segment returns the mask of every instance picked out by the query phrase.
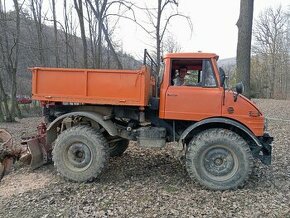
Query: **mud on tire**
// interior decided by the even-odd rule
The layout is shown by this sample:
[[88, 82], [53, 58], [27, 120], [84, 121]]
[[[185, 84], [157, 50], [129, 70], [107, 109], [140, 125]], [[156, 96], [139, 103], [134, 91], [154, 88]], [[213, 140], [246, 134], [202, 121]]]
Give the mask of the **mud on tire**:
[[186, 159], [186, 168], [190, 177], [197, 180], [202, 185], [209, 189], [218, 190], [235, 189], [243, 185], [251, 173], [253, 164], [253, 158], [250, 150], [245, 140], [235, 133], [226, 129], [211, 129], [201, 132], [192, 139], [187, 148]]
[[64, 177], [72, 181], [81, 182], [90, 181], [99, 176], [106, 164], [108, 159], [107, 142], [101, 133], [94, 129], [90, 127], [84, 126], [75, 126], [61, 133], [56, 140], [55, 145], [53, 151], [53, 158], [54, 164], [58, 172]]

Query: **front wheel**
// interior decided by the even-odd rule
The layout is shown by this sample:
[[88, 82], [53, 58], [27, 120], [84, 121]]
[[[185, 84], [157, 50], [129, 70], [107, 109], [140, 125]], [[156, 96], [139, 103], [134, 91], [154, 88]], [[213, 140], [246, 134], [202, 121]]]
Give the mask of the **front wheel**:
[[186, 156], [186, 167], [190, 177], [197, 180], [201, 184], [210, 189], [215, 190], [235, 189], [243, 185], [251, 173], [253, 164], [253, 158], [250, 150], [245, 140], [235, 133], [226, 129], [209, 129], [200, 133], [192, 139], [188, 146]]
[[53, 160], [58, 172], [64, 177], [70, 180], [78, 182], [82, 182], [89, 181], [97, 177], [102, 171], [104, 167], [107, 162], [108, 151], [107, 150], [108, 145], [106, 140], [101, 133], [94, 129], [90, 127], [84, 126], [75, 126], [61, 133], [56, 140], [55, 145], [53, 151]]

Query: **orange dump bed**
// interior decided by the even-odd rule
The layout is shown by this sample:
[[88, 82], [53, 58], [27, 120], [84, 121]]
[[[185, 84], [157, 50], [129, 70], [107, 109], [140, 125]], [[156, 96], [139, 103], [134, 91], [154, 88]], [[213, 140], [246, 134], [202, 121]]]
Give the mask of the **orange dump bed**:
[[33, 99], [48, 102], [62, 102], [81, 103], [115, 105], [146, 106], [148, 103], [151, 86], [150, 79], [150, 73], [148, 68], [143, 67], [139, 70], [106, 70], [84, 69], [51, 68], [33, 68], [32, 71], [33, 75], [32, 82], [32, 93]]

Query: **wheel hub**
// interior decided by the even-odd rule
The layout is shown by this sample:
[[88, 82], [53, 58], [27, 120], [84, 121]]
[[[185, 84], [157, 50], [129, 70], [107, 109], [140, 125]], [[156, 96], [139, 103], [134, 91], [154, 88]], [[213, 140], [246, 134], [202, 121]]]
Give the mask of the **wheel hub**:
[[215, 165], [218, 166], [222, 165], [223, 163], [223, 159], [219, 158], [216, 158], [214, 161]]
[[67, 164], [72, 168], [77, 168], [82, 169], [88, 167], [91, 161], [91, 153], [89, 148], [86, 144], [79, 142], [78, 143], [74, 143], [70, 145], [67, 151]]
[[204, 155], [203, 162], [203, 166], [205, 170], [209, 177], [216, 180], [224, 180], [230, 178], [232, 174], [234, 174], [236, 170], [237, 166], [236, 161], [235, 163], [236, 158], [231, 151], [224, 147], [220, 146], [216, 146], [207, 150]]

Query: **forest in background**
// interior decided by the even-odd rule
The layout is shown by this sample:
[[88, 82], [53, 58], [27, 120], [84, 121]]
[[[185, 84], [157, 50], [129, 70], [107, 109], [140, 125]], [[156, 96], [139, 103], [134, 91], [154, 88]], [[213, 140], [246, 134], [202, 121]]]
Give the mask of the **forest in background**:
[[[158, 71], [160, 64], [161, 54], [166, 47], [168, 52], [176, 51], [177, 46], [166, 36], [169, 21], [177, 17], [185, 18], [191, 28], [190, 19], [178, 11], [178, 0], [158, 0], [156, 7], [141, 6], [132, 1], [121, 0], [117, 1], [111, 0], [98, 0], [94, 1], [88, 0], [74, 0], [64, 1], [52, 0], [48, 1], [40, 0], [16, 0], [10, 1], [0, 0], [0, 50], [1, 54], [0, 61], [0, 101], [0, 121], [12, 121], [21, 114], [16, 97], [20, 94], [30, 93], [30, 81], [25, 79], [32, 77], [26, 70], [32, 66], [87, 68], [104, 68], [131, 69], [141, 65], [141, 62], [123, 51], [121, 44], [115, 37], [114, 32], [120, 19], [125, 19], [137, 26], [153, 39], [152, 48], [154, 57], [156, 61]], [[136, 19], [135, 11], [141, 11], [147, 20]], [[60, 6], [63, 14], [56, 14]], [[7, 5], [12, 5], [12, 10], [7, 10]]]
[[[252, 48], [251, 55], [251, 66], [250, 85], [251, 83], [250, 97], [259, 98], [286, 99], [290, 100], [290, 5], [287, 9], [283, 9], [281, 6], [277, 8], [269, 8], [262, 12], [257, 19], [253, 20]], [[236, 63], [235, 58], [225, 60], [221, 60], [220, 63], [224, 68], [229, 77], [229, 82], [232, 87], [238, 82], [236, 79]]]
[[[189, 51], [182, 48], [168, 29], [169, 21], [178, 17], [183, 19], [192, 31], [191, 19], [178, 11], [178, 0], [157, 0], [155, 7], [147, 7], [135, 1], [120, 0], [116, 1], [110, 0], [71, 0], [67, 1], [51, 0], [47, 1], [39, 0], [13, 0], [13, 9], [8, 11], [6, 4], [12, 1], [0, 0], [0, 48], [1, 53], [0, 62], [0, 120], [12, 120], [16, 116], [20, 116], [20, 111], [16, 99], [16, 95], [31, 95], [31, 75], [28, 68], [36, 66], [84, 68], [125, 68], [130, 69], [138, 67], [142, 64], [139, 57], [134, 57], [123, 51], [120, 40], [116, 36], [114, 32], [120, 19], [128, 19], [128, 25], [136, 26], [152, 39], [150, 49], [159, 68], [161, 56], [167, 52]], [[288, 9], [280, 7], [266, 9], [253, 23], [251, 70], [251, 97], [262, 98], [290, 99], [290, 74], [289, 70], [290, 56], [290, 39], [289, 5]], [[231, 86], [238, 82], [236, 78], [236, 64], [223, 64], [229, 78]], [[56, 13], [56, 9], [61, 4], [63, 15]], [[137, 18], [136, 13], [143, 13], [143, 20]], [[43, 9], [48, 2], [49, 8]]]

